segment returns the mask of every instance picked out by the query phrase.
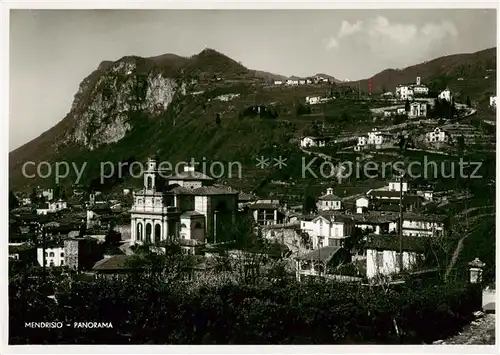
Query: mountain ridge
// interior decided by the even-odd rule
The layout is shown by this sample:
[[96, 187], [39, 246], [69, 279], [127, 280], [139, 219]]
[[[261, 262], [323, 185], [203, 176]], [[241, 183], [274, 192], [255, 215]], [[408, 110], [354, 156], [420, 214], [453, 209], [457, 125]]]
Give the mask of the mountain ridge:
[[[282, 106], [280, 110], [289, 116], [300, 97], [293, 89], [282, 88], [280, 92], [264, 91], [269, 79], [275, 74], [248, 68], [223, 54], [211, 49], [206, 49], [188, 58], [169, 53], [152, 57], [125, 56], [115, 61], [104, 60], [81, 82], [69, 112], [53, 127], [9, 153], [10, 184], [20, 185], [26, 182], [21, 173], [22, 165], [27, 161], [77, 161], [98, 160], [107, 157], [111, 160], [133, 158], [142, 159], [158, 150], [177, 159], [183, 159], [187, 155], [212, 154], [216, 157], [233, 158], [237, 155], [247, 157], [272, 141], [286, 143], [299, 133], [299, 128], [288, 128], [286, 122], [248, 121], [240, 119], [242, 109], [260, 102], [277, 103]], [[477, 76], [481, 69], [476, 69], [475, 61], [479, 62], [479, 68], [485, 68], [492, 63], [496, 64], [496, 47], [471, 54], [446, 56], [400, 70], [387, 69], [373, 76], [374, 91], [381, 89], [382, 85], [394, 91], [393, 84], [413, 80], [417, 71], [427, 73], [421, 77], [425, 80], [436, 75], [455, 75], [462, 64], [465, 74], [469, 72]], [[223, 96], [237, 94], [238, 98], [229, 103], [224, 103]], [[262, 135], [262, 147], [251, 138], [253, 134]], [[217, 115], [223, 118], [223, 124], [214, 123]], [[368, 80], [364, 79], [359, 86], [367, 87]], [[197, 148], [201, 141], [206, 143], [206, 148]], [[141, 152], [133, 155], [129, 150]], [[317, 90], [312, 87], [300, 90]], [[438, 70], [442, 65], [447, 70]], [[154, 138], [155, 144], [148, 142]]]

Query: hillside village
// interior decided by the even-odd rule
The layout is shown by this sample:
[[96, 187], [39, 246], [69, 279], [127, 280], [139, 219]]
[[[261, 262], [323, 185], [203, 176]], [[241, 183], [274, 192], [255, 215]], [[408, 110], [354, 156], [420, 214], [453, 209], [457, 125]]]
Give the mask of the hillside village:
[[[187, 163], [174, 175], [165, 178], [160, 162], [171, 158], [176, 145], [134, 155], [145, 167], [140, 179], [111, 182], [108, 188], [88, 180], [79, 185], [32, 186], [28, 189], [13, 189], [10, 194], [9, 229], [9, 263], [12, 276], [31, 266], [41, 275], [53, 273], [91, 277], [123, 278], [142, 268], [133, 264], [139, 255], [169, 255], [172, 244], [193, 261], [183, 272], [183, 280], [194, 283], [219, 277], [221, 258], [227, 263], [240, 263], [259, 275], [276, 268], [278, 260], [283, 268], [275, 278], [292, 278], [301, 283], [311, 279], [330, 280], [347, 284], [380, 285], [404, 283], [407, 278], [469, 277], [469, 262], [476, 261], [486, 283], [494, 281], [494, 255], [489, 244], [495, 237], [484, 226], [494, 226], [495, 196], [487, 197], [495, 185], [494, 171], [496, 94], [478, 99], [462, 95], [451, 84], [436, 89], [418, 75], [412, 83], [400, 83], [390, 91], [372, 92], [371, 82], [368, 90], [361, 90], [358, 85], [321, 76], [263, 81], [255, 79], [226, 77], [218, 72], [186, 91], [186, 100], [178, 112], [189, 109], [192, 117], [200, 115], [201, 106], [212, 130], [198, 134], [206, 136], [213, 132], [212, 141], [204, 137], [207, 151], [216, 151], [214, 159], [229, 160], [236, 150], [245, 161], [243, 178], [216, 178]], [[405, 167], [425, 157], [437, 164], [429, 177], [415, 177], [399, 173], [390, 165], [374, 178], [352, 175], [337, 179], [346, 170], [340, 166], [326, 178], [300, 177], [301, 159], [318, 159], [315, 168], [322, 164], [403, 162]], [[461, 160], [483, 161], [480, 182], [468, 182], [467, 178], [442, 178], [437, 166]], [[257, 126], [257, 119], [268, 120], [272, 126], [261, 128], [262, 132], [275, 129], [276, 140], [264, 136], [265, 146], [252, 148], [251, 140], [244, 132]], [[271, 167], [267, 170], [255, 166], [254, 156], [274, 153], [287, 154], [287, 165], [282, 169]], [[215, 132], [225, 129], [241, 137], [240, 150], [237, 139], [218, 150], [225, 136]], [[234, 89], [250, 81], [257, 81], [255, 92]], [[242, 127], [231, 129], [227, 123], [237, 120]], [[186, 147], [186, 154], [196, 154], [194, 148]], [[184, 126], [198, 132], [193, 122]], [[184, 124], [178, 120], [173, 131]], [[100, 154], [99, 145], [90, 149]], [[447, 174], [455, 168], [445, 165]]]
[[[436, 191], [429, 185], [415, 184], [396, 175], [385, 180], [385, 185], [368, 189], [366, 193], [340, 197], [334, 193], [334, 188], [328, 187], [317, 197], [315, 206], [288, 206], [283, 199], [270, 196], [266, 199], [217, 183], [212, 178], [185, 165], [185, 172], [166, 180], [159, 178], [155, 159], [148, 159], [142, 190], [124, 189], [122, 199], [96, 201], [96, 190], [83, 205], [71, 205], [65, 200], [55, 198], [53, 189], [35, 192], [31, 197], [46, 203], [35, 207], [29, 196], [17, 196], [20, 206], [11, 212], [11, 258], [19, 261], [24, 259], [35, 260], [40, 266], [81, 268], [83, 264], [88, 272], [118, 272], [125, 259], [139, 245], [159, 245], [167, 241], [179, 241], [186, 254], [210, 257], [212, 246], [233, 241], [225, 229], [237, 219], [252, 217], [252, 231], [277, 244], [287, 258], [298, 279], [305, 275], [310, 276], [336, 277], [335, 268], [344, 265], [355, 265], [354, 279], [373, 280], [381, 275], [397, 275], [403, 269], [411, 268], [422, 257], [429, 239], [438, 239], [449, 233], [450, 216], [425, 213], [426, 207], [433, 204], [445, 204], [461, 197], [459, 191]], [[342, 152], [352, 151], [372, 156], [379, 154], [400, 155], [395, 148], [402, 137], [412, 144], [411, 151], [445, 154], [460, 141], [462, 145], [487, 144], [494, 150], [494, 136], [485, 134], [473, 126], [462, 123], [448, 123], [450, 117], [439, 117], [431, 114], [437, 105], [450, 105], [461, 121], [477, 113], [475, 108], [456, 102], [450, 89], [445, 87], [436, 98], [428, 97], [428, 89], [418, 76], [414, 84], [398, 85], [394, 91], [381, 94], [389, 106], [372, 109], [373, 117], [387, 118], [397, 116], [403, 117], [403, 122], [344, 137]], [[323, 148], [337, 144], [340, 140], [334, 137], [306, 136], [300, 139], [299, 149]], [[329, 80], [320, 77], [298, 81], [274, 82], [274, 85], [314, 85]], [[322, 102], [320, 98], [305, 97], [306, 104], [312, 105]], [[231, 94], [219, 99], [226, 102], [239, 95]], [[40, 234], [50, 246], [40, 246]], [[79, 253], [88, 253], [89, 261], [84, 261]], [[402, 267], [397, 263], [402, 252], [404, 262]], [[113, 271], [109, 265], [116, 265]]]

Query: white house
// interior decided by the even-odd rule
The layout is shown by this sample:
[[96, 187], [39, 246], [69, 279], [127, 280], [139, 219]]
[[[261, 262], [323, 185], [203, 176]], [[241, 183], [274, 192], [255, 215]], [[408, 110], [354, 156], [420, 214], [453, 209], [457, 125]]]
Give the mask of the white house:
[[320, 103], [320, 98], [319, 96], [315, 96], [313, 97], [306, 97], [306, 103], [311, 105]]
[[47, 201], [52, 201], [54, 197], [54, 193], [53, 189], [48, 189], [43, 191], [42, 190], [42, 195], [46, 200]]
[[444, 90], [438, 95], [438, 97], [439, 99], [449, 101], [447, 102], [451, 102], [452, 98], [452, 93], [448, 88]]
[[360, 136], [358, 137], [358, 141], [357, 145], [359, 146], [363, 146], [367, 145], [368, 138], [365, 136]]
[[321, 213], [310, 221], [302, 220], [300, 226], [302, 231], [307, 233], [311, 238], [313, 249], [321, 248], [325, 246], [341, 246], [345, 240], [351, 236], [354, 229], [354, 220], [346, 215], [336, 213], [331, 211]]
[[414, 94], [413, 92], [413, 88], [411, 86], [407, 85], [398, 85], [396, 88], [396, 98], [400, 100], [403, 100], [412, 99]]
[[408, 190], [408, 183], [404, 181], [402, 182], [401, 182], [399, 177], [397, 177], [393, 180], [395, 181], [390, 181], [387, 187], [387, 190], [390, 191], [396, 191], [398, 192], [402, 190], [403, 192], [407, 192]]
[[[368, 279], [373, 279], [379, 276], [389, 276], [401, 272], [401, 259], [399, 235], [370, 235], [365, 245], [366, 251], [366, 270]], [[409, 269], [423, 259], [424, 246], [424, 242], [421, 238], [411, 237], [403, 237], [402, 254], [402, 263], [403, 269]]]
[[[65, 249], [63, 245], [59, 246], [47, 247], [45, 250], [45, 265], [49, 267], [57, 267], [65, 265]], [[41, 267], [43, 265], [43, 248], [38, 246], [37, 251], [37, 260]]]
[[363, 209], [364, 210], [368, 209], [369, 205], [369, 199], [365, 197], [361, 197], [357, 199], [356, 199], [355, 203], [356, 207], [356, 213], [363, 213]]
[[62, 210], [67, 209], [67, 202], [60, 199], [58, 201], [48, 202], [47, 204], [47, 208], [42, 209], [38, 209], [36, 210], [38, 215], [45, 215], [49, 213], [54, 213]]
[[299, 81], [299, 85], [302, 85], [306, 84], [306, 80], [302, 79], [300, 80]]
[[416, 85], [412, 87], [413, 91], [413, 94], [416, 96], [421, 96], [419, 97], [426, 96], [427, 96], [429, 91], [428, 87], [424, 85]]
[[496, 101], [497, 97], [495, 96], [491, 96], [490, 99], [490, 104], [488, 104], [492, 107], [496, 108]]
[[283, 81], [281, 80], [275, 80], [274, 83], [274, 85], [282, 85], [283, 83]]
[[396, 110], [396, 114], [400, 115], [404, 115], [406, 114], [406, 110], [403, 106], [402, 108], [397, 108]]
[[427, 237], [439, 236], [443, 235], [445, 227], [444, 224], [444, 216], [427, 215], [423, 215], [410, 213], [403, 214], [403, 229], [402, 231], [404, 236], [415, 236], [422, 237], [429, 236]]
[[383, 142], [383, 137], [382, 133], [375, 128], [372, 130], [373, 131], [368, 133], [367, 142], [368, 145], [373, 145], [380, 146]]
[[448, 140], [448, 136], [445, 131], [438, 127], [437, 127], [432, 131], [428, 132], [425, 136], [425, 140], [428, 142], [445, 142]]
[[325, 147], [326, 145], [326, 141], [327, 140], [316, 137], [312, 137], [308, 136], [310, 137], [305, 137], [301, 139], [300, 146], [304, 148], [311, 147]]
[[427, 115], [427, 107], [426, 103], [414, 102], [410, 104], [410, 112], [408, 113], [408, 117], [413, 118], [422, 117], [426, 117]]
[[333, 188], [328, 188], [326, 194], [318, 198], [318, 210], [322, 211], [333, 210], [340, 210], [342, 207], [341, 202], [341, 198], [333, 194]]

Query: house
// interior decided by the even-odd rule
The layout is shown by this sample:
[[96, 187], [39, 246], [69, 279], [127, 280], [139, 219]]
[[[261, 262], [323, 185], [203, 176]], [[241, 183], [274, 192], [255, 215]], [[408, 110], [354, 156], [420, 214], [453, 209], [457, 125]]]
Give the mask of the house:
[[281, 80], [275, 80], [274, 83], [274, 85], [282, 85], [283, 83], [283, 81]]
[[490, 96], [490, 100], [489, 98], [490, 101], [489, 106], [495, 108], [496, 108], [496, 101], [497, 97], [495, 96]]
[[106, 257], [96, 262], [92, 269], [96, 274], [107, 275], [126, 274], [135, 269], [130, 265], [130, 261], [133, 256], [129, 255], [115, 255], [113, 256]]
[[438, 98], [441, 100], [445, 100], [449, 102], [453, 101], [452, 100], [452, 93], [448, 88], [444, 90], [438, 95]]
[[325, 138], [308, 136], [301, 139], [300, 144], [300, 146], [304, 148], [311, 147], [325, 147], [326, 145], [327, 139]]
[[416, 265], [422, 260], [426, 242], [425, 238], [411, 237], [407, 236], [401, 239], [400, 245], [400, 237], [396, 234], [380, 234], [378, 235], [372, 235], [368, 236], [365, 246], [366, 254], [366, 278], [373, 279], [382, 276], [390, 276], [401, 271], [401, 250], [402, 252], [403, 270], [407, 270]]
[[356, 209], [356, 213], [360, 214], [361, 213], [368, 209], [369, 205], [369, 199], [365, 197], [359, 197], [361, 198], [357, 198], [355, 202]]
[[358, 147], [359, 148], [355, 150], [360, 150], [366, 146], [368, 141], [368, 138], [365, 136], [360, 136], [359, 135], [358, 140], [356, 147]]
[[400, 192], [399, 191], [379, 190], [371, 190], [366, 193], [366, 194], [369, 198], [374, 199], [390, 199], [399, 200], [400, 196]]
[[67, 202], [60, 199], [58, 201], [48, 202], [47, 203], [47, 208], [41, 209], [37, 209], [36, 211], [38, 215], [45, 215], [49, 213], [53, 213], [61, 211], [65, 209], [67, 209]]
[[396, 110], [396, 114], [399, 115], [405, 115], [407, 114], [406, 109], [407, 108], [402, 107], [401, 108], [397, 108]]
[[320, 213], [309, 221], [307, 220], [302, 220], [300, 227], [301, 231], [307, 233], [311, 239], [313, 249], [321, 248], [326, 245], [329, 246], [342, 246], [347, 238], [351, 238], [354, 228], [354, 221], [352, 217], [332, 211], [325, 211]]
[[424, 97], [428, 96], [429, 90], [427, 86], [423, 85], [416, 85], [411, 89], [413, 89], [413, 93], [415, 97]]
[[396, 87], [395, 94], [397, 95], [395, 95], [397, 99], [402, 100], [412, 99], [414, 94], [413, 91], [412, 86], [408, 85], [399, 85]]
[[271, 225], [276, 224], [282, 224], [285, 219], [285, 214], [282, 209], [281, 204], [279, 200], [259, 200], [247, 205], [253, 216], [255, 221], [261, 226]]
[[401, 178], [397, 176], [396, 176], [394, 180], [389, 182], [389, 183], [387, 187], [387, 191], [398, 191], [398, 193], [401, 189], [403, 192], [404, 193], [408, 191], [408, 182], [404, 181], [401, 181]]
[[420, 196], [421, 196], [427, 201], [433, 201], [434, 193], [432, 190], [423, 190], [421, 191], [417, 191], [417, 195]]
[[374, 234], [384, 234], [392, 232], [397, 230], [397, 224], [398, 218], [397, 214], [392, 213], [388, 213], [376, 211], [372, 211], [362, 214], [356, 214], [352, 216], [355, 224], [355, 228], [358, 228], [364, 231], [369, 231]]
[[54, 193], [53, 189], [47, 189], [42, 191], [42, 195], [45, 199], [47, 201], [52, 201], [54, 197]]
[[321, 211], [334, 210], [338, 210], [342, 209], [341, 198], [333, 194], [333, 188], [328, 188], [326, 194], [319, 197], [318, 200], [318, 210]]
[[450, 137], [449, 136], [448, 132], [438, 127], [436, 127], [433, 131], [427, 132], [425, 136], [425, 141], [428, 142], [448, 142]]
[[298, 85], [299, 83], [299, 81], [294, 79], [288, 79], [286, 82], [287, 85]]
[[[60, 244], [54, 244], [45, 248], [45, 266], [52, 267], [59, 267], [65, 265], [65, 253], [64, 246], [61, 242]], [[37, 260], [40, 266], [43, 266], [44, 256], [44, 249], [41, 247], [37, 247]]]
[[318, 96], [315, 96], [311, 97], [307, 96], [305, 100], [307, 104], [313, 105], [316, 104], [320, 103], [320, 99], [322, 99]]
[[326, 246], [296, 257], [296, 274], [299, 281], [308, 276], [322, 276], [333, 273], [336, 267], [350, 263], [352, 259], [351, 253], [345, 248], [337, 246]]
[[411, 118], [426, 117], [427, 115], [427, 105], [426, 103], [416, 102], [412, 102], [410, 105], [410, 110], [407, 117]]
[[421, 77], [417, 77], [415, 83], [404, 85], [398, 85], [396, 88], [396, 98], [400, 100], [411, 100], [416, 96], [420, 96], [420, 97], [428, 95], [429, 90], [426, 86], [421, 83]]
[[380, 131], [375, 128], [373, 128], [371, 132], [368, 133], [367, 141], [367, 145], [371, 145], [380, 146], [383, 142], [384, 138]]
[[386, 92], [382, 94], [381, 97], [385, 99], [392, 99], [394, 95], [392, 92]]
[[300, 80], [299, 81], [299, 85], [302, 85], [306, 84], [306, 80], [302, 79]]
[[413, 213], [404, 213], [403, 216], [403, 225], [402, 231], [403, 235], [408, 236], [428, 237], [435, 236], [440, 236], [444, 234], [445, 228], [445, 217], [440, 215], [425, 215]]

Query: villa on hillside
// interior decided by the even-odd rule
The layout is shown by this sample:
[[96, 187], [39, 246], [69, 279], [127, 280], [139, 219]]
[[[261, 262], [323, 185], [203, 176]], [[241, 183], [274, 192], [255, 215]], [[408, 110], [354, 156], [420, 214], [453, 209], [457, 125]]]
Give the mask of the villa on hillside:
[[397, 99], [404, 101], [405, 100], [411, 100], [415, 97], [424, 97], [428, 95], [429, 90], [426, 85], [421, 84], [421, 77], [416, 77], [416, 83], [412, 84], [403, 85], [401, 84], [396, 87], [395, 95]]
[[450, 141], [450, 136], [447, 131], [444, 130], [438, 127], [437, 127], [432, 131], [426, 133], [425, 138], [426, 142], [431, 142], [429, 143], [438, 142], [446, 142]]
[[352, 217], [348, 215], [342, 214], [337, 211], [322, 211], [310, 219], [305, 218], [301, 221], [300, 226], [301, 230], [309, 235], [311, 239], [313, 249], [321, 248], [324, 246], [342, 246], [347, 238], [351, 237], [354, 230], [354, 221]]
[[333, 188], [328, 188], [326, 194], [319, 197], [318, 200], [317, 206], [319, 211], [336, 210], [340, 210], [342, 207], [341, 198], [333, 194]]

